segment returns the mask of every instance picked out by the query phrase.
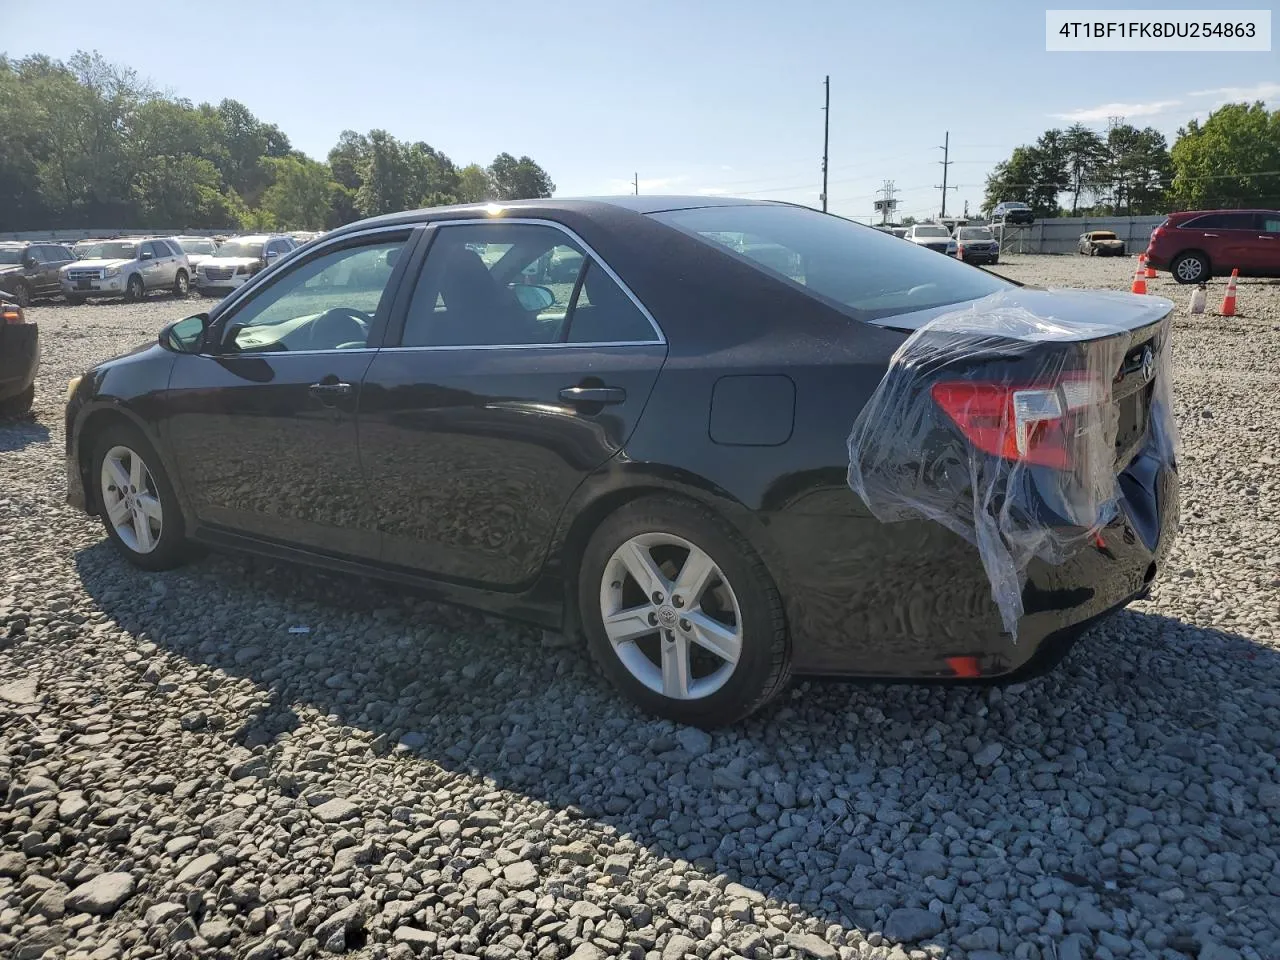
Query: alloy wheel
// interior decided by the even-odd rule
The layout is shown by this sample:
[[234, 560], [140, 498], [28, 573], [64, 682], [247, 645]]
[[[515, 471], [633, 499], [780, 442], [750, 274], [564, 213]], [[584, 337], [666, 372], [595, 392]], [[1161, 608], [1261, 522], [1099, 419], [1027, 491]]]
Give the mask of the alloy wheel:
[[155, 550], [163, 532], [163, 511], [157, 485], [149, 469], [139, 454], [125, 445], [117, 445], [110, 448], [103, 459], [100, 478], [101, 502], [108, 521], [123, 544], [136, 553], [145, 554]]
[[1198, 281], [1203, 271], [1203, 265], [1199, 260], [1193, 257], [1189, 257], [1180, 261], [1177, 266], [1177, 271], [1179, 279], [1188, 283]]
[[605, 632], [619, 661], [634, 678], [654, 692], [676, 700], [697, 700], [715, 693], [728, 682], [741, 656], [743, 640], [741, 611], [731, 584], [708, 554], [690, 541], [667, 533], [646, 533], [628, 539], [613, 554], [605, 567], [600, 588], [600, 608]]

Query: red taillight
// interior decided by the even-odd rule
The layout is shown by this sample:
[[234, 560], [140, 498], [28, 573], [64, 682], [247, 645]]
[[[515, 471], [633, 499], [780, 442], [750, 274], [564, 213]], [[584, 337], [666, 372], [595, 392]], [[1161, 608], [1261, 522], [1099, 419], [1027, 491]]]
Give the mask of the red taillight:
[[971, 381], [939, 382], [931, 388], [933, 399], [977, 449], [1009, 460], [1060, 469], [1072, 467], [1072, 443], [1082, 411], [1100, 401], [1102, 390], [1095, 380], [1082, 377], [1069, 377], [1055, 384], [1013, 385]]
[[22, 308], [16, 305], [5, 303], [0, 308], [0, 322], [7, 324], [21, 324], [26, 322]]

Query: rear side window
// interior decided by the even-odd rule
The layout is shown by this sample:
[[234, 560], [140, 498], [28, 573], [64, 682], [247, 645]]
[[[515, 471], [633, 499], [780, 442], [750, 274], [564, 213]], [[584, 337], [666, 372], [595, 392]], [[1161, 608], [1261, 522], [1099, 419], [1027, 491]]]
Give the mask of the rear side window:
[[1182, 226], [1189, 229], [1209, 230], [1218, 229], [1254, 229], [1254, 215], [1246, 213], [1225, 213], [1223, 214], [1210, 214], [1187, 221]]
[[[905, 244], [872, 228], [806, 208], [781, 205], [711, 206], [654, 213], [653, 218], [712, 246], [861, 319], [872, 320], [979, 298], [1010, 287], [1010, 283], [914, 244]], [[776, 248], [787, 253], [786, 262], [769, 263], [747, 253], [748, 248]]]

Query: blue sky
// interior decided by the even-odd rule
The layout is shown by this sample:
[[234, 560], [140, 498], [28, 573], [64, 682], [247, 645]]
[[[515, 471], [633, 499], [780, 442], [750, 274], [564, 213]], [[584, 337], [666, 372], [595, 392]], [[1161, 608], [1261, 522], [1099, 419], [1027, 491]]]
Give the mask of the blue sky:
[[[1111, 114], [1173, 134], [1187, 119], [1229, 99], [1263, 99], [1280, 106], [1280, 53], [1046, 53], [1043, 5], [1021, 2], [862, 2], [684, 0], [507, 2], [254, 2], [226, 5], [152, 5], [154, 16], [130, 16], [98, 3], [63, 2], [52, 8], [25, 0], [0, 0], [0, 49], [14, 58], [38, 51], [63, 59], [78, 49], [96, 49], [112, 61], [130, 65], [159, 88], [197, 102], [234, 97], [285, 131], [296, 148], [322, 159], [343, 129], [385, 128], [403, 140], [425, 140], [460, 163], [489, 161], [501, 150], [530, 155], [548, 170], [561, 196], [630, 192], [633, 171], [644, 193], [724, 193], [816, 204], [820, 186], [823, 75], [831, 75], [831, 210], [866, 218], [882, 179], [896, 180], [901, 215], [937, 214], [944, 130], [951, 133], [949, 212], [980, 205], [984, 176], [1015, 146], [1075, 119], [1102, 129]], [[1169, 7], [1131, 2], [1124, 7]]]

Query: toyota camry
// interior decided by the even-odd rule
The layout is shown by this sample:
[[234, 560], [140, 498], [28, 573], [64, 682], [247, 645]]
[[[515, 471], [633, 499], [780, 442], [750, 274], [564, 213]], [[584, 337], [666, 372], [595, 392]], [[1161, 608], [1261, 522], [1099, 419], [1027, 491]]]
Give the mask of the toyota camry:
[[[1168, 548], [1177, 513], [1177, 464], [1155, 437], [1169, 333], [1167, 300], [1034, 290], [835, 216], [792, 205], [717, 198], [629, 197], [438, 208], [383, 216], [338, 229], [264, 268], [208, 312], [175, 320], [150, 344], [93, 368], [70, 384], [66, 414], [69, 502], [97, 516], [123, 557], [150, 571], [180, 564], [193, 543], [235, 548], [403, 583], [439, 598], [582, 637], [610, 681], [649, 711], [703, 727], [736, 721], [770, 701], [794, 674], [967, 681], [1019, 676], [1046, 667], [1087, 624], [1144, 594]], [[1024, 317], [1052, 317], [1054, 334], [1034, 337], [997, 326], [953, 350], [943, 330], [927, 364], [903, 355], [934, 323], [994, 299]], [[1023, 551], [1002, 595], [987, 535], [968, 535], [983, 510], [1009, 529], [1051, 531], [1060, 551]], [[1109, 509], [1080, 517], [1074, 485], [1102, 491]], [[938, 510], [883, 510], [884, 492], [905, 491]], [[906, 385], [912, 419], [896, 420], [886, 394]], [[1106, 439], [1105, 457], [1079, 443], [1094, 424]]]

